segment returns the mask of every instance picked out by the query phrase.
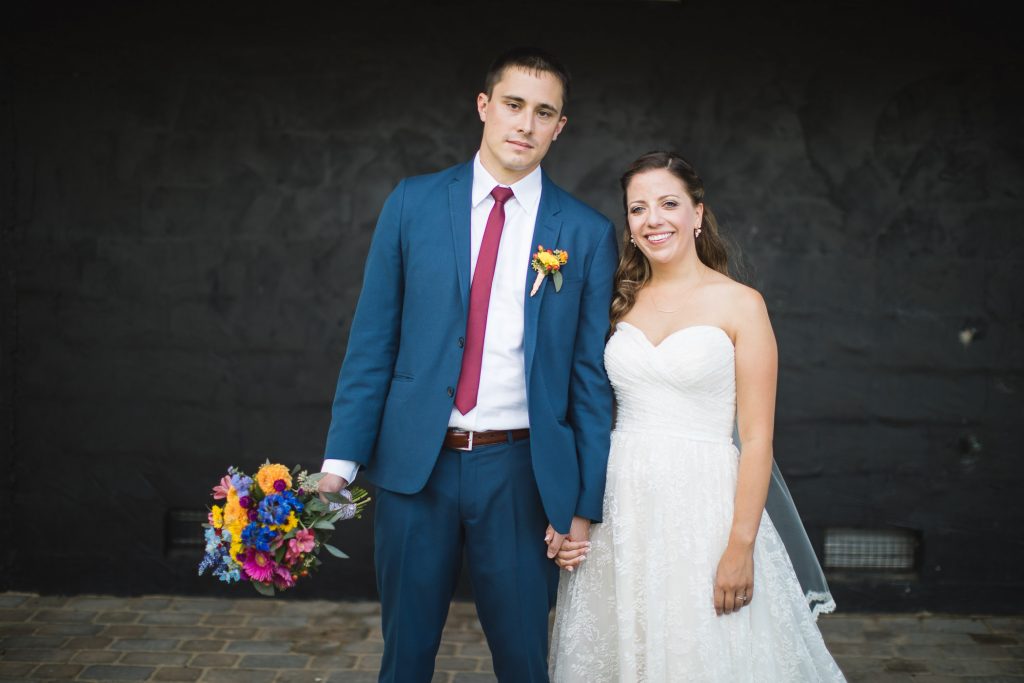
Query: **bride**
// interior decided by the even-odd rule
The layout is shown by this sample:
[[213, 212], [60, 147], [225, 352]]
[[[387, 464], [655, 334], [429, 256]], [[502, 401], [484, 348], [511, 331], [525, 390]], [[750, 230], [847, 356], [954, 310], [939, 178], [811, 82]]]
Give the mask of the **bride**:
[[[554, 682], [701, 681], [729, 682], [842, 681], [844, 677], [826, 648], [782, 540], [764, 509], [773, 467], [772, 445], [778, 350], [762, 295], [728, 278], [724, 249], [699, 176], [689, 163], [673, 153], [653, 152], [636, 159], [622, 178], [627, 224], [611, 313], [614, 330], [605, 350], [606, 367], [617, 397], [617, 419], [612, 438], [602, 524], [595, 526], [588, 541], [566, 541], [556, 560], [562, 568], [552, 642], [551, 677]], [[741, 455], [730, 438], [737, 417]]]

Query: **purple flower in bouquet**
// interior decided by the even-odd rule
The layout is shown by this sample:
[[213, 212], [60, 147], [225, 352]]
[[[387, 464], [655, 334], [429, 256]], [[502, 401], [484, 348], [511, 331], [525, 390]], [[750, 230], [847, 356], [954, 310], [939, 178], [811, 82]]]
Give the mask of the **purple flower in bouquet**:
[[286, 567], [278, 564], [275, 568], [274, 575], [274, 583], [275, 587], [281, 590], [294, 586], [295, 579], [290, 570]]

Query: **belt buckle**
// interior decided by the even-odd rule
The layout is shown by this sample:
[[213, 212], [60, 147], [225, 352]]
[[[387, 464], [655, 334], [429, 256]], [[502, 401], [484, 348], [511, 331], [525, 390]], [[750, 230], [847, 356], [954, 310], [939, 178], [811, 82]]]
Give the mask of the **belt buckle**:
[[470, 451], [473, 449], [474, 441], [474, 431], [464, 431], [463, 433], [468, 434], [468, 442], [466, 447], [456, 447], [455, 451], [456, 450], [463, 451]]

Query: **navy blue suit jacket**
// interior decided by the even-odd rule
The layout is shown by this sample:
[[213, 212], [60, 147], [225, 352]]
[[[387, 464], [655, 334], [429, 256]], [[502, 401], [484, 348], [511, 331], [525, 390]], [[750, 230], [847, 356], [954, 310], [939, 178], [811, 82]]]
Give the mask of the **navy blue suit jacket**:
[[[472, 162], [439, 172], [402, 180], [383, 205], [366, 263], [362, 287], [334, 400], [325, 458], [355, 460], [363, 465], [366, 478], [378, 486], [397, 493], [414, 494], [426, 484], [443, 444], [461, 367], [470, 285], [470, 231]], [[533, 244], [568, 251], [561, 290], [556, 292], [549, 276], [534, 297], [528, 295], [534, 279], [529, 262], [523, 262], [525, 311], [524, 346], [532, 467], [548, 519], [558, 532], [567, 533], [573, 514], [600, 522], [612, 417], [612, 394], [602, 362], [617, 253], [615, 229], [607, 219], [559, 188], [544, 174]]]

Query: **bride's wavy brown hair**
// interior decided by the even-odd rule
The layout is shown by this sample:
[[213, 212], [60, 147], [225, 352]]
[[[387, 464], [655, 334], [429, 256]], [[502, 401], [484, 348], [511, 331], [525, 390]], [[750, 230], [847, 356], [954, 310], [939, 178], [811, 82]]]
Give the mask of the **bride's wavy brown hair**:
[[[622, 237], [621, 254], [614, 281], [614, 291], [610, 313], [610, 318], [612, 329], [630, 311], [635, 304], [638, 293], [651, 278], [651, 265], [640, 249], [630, 242], [631, 235], [627, 218]], [[643, 155], [633, 162], [620, 179], [623, 196], [624, 211], [628, 212], [626, 196], [628, 185], [637, 174], [660, 169], [668, 170], [683, 183], [687, 193], [695, 205], [703, 202], [705, 194], [703, 181], [690, 163], [676, 153], [663, 151], [653, 151]], [[726, 247], [719, 233], [718, 224], [710, 207], [704, 202], [700, 234], [695, 241], [697, 255], [701, 263], [728, 276], [728, 256]]]

